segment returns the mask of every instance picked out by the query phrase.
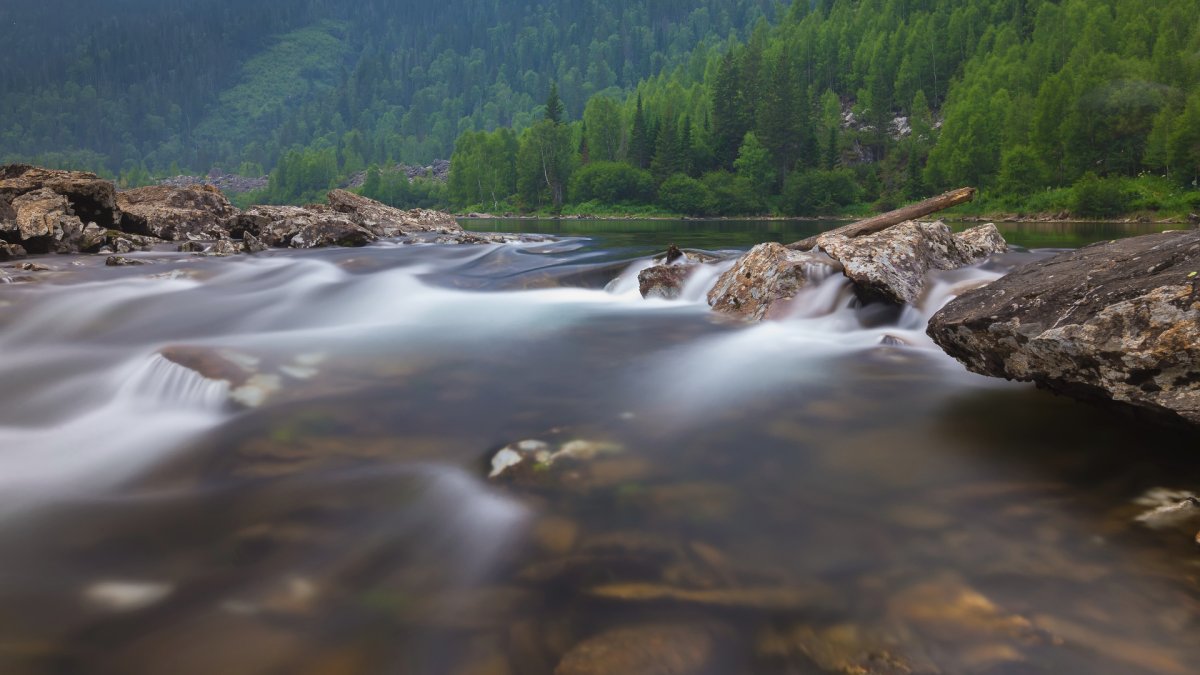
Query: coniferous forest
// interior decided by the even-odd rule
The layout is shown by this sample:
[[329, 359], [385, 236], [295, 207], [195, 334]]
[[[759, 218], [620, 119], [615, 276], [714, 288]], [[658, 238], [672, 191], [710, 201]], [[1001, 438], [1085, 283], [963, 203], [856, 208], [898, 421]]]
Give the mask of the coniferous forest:
[[[244, 2], [197, 0], [170, 7], [141, 0], [121, 0], [103, 10], [86, 1], [66, 12], [23, 1], [0, 11], [11, 48], [0, 59], [0, 150], [4, 158], [92, 168], [134, 184], [181, 172], [203, 173], [215, 166], [251, 176], [271, 172], [270, 187], [255, 198], [275, 202], [304, 201], [357, 175], [363, 193], [394, 204], [492, 211], [814, 215], [885, 208], [951, 187], [974, 185], [982, 190], [981, 208], [1071, 212], [1086, 216], [1196, 210], [1200, 172], [1200, 41], [1195, 0], [972, 0], [821, 0], [787, 6], [764, 2], [539, 2], [526, 5], [455, 0], [435, 6], [405, 0]], [[419, 165], [450, 155], [450, 181], [411, 180], [394, 165]]]

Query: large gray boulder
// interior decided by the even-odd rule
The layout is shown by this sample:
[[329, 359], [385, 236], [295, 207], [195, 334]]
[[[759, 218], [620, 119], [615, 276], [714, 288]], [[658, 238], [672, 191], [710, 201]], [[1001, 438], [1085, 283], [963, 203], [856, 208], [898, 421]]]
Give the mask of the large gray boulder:
[[913, 304], [922, 296], [929, 272], [940, 270], [951, 270], [977, 263], [992, 255], [1007, 250], [1007, 244], [993, 224], [982, 225], [954, 235], [946, 224], [939, 222], [909, 221], [873, 234], [854, 238], [831, 234], [818, 238], [818, 247], [843, 266], [845, 275], [853, 281], [858, 295], [867, 300], [881, 300], [899, 304]]
[[730, 269], [720, 276], [706, 298], [714, 310], [756, 321], [778, 314], [786, 304], [804, 288], [825, 278], [840, 269], [840, 265], [821, 253], [792, 251], [775, 241], [755, 246]]
[[157, 185], [124, 191], [117, 194], [117, 202], [123, 213], [122, 230], [170, 241], [211, 241], [229, 238], [229, 230], [235, 223], [239, 212], [216, 187], [209, 185], [196, 185], [183, 187]]
[[927, 331], [936, 343], [976, 373], [1035, 383], [1055, 391], [1085, 399], [1114, 401], [1200, 426], [1200, 231], [1155, 234], [1094, 245], [1026, 265], [991, 284], [958, 297], [932, 317]]

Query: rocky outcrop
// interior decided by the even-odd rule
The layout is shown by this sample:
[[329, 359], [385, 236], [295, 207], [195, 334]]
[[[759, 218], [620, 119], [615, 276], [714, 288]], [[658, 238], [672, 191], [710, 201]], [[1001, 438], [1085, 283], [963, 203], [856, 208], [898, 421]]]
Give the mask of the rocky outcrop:
[[853, 238], [832, 234], [818, 238], [818, 247], [843, 266], [845, 275], [854, 282], [857, 294], [865, 300], [882, 300], [899, 304], [914, 304], [923, 293], [928, 273], [937, 270], [952, 270], [979, 262], [994, 254], [1005, 251], [1008, 245], [992, 223], [954, 235], [944, 223], [909, 221], [874, 234]]
[[378, 237], [394, 237], [422, 233], [450, 234], [463, 231], [454, 217], [442, 212], [419, 209], [405, 211], [392, 207], [345, 190], [338, 189], [330, 192], [327, 198], [331, 209], [348, 217], [352, 222], [365, 228]]
[[78, 246], [85, 227], [78, 217], [73, 214], [70, 204], [66, 197], [47, 188], [41, 188], [20, 195], [13, 199], [10, 205], [15, 215], [12, 221], [0, 224], [0, 235], [19, 242], [27, 251], [35, 253], [70, 252], [79, 250]]
[[181, 187], [158, 185], [118, 192], [117, 203], [123, 212], [122, 229], [128, 232], [151, 236], [170, 241], [212, 241], [229, 237], [229, 228], [236, 222], [239, 212], [216, 187], [205, 185]]
[[795, 297], [800, 290], [829, 276], [840, 269], [840, 265], [821, 253], [793, 251], [778, 243], [771, 242], [756, 246], [720, 277], [708, 295], [709, 305], [716, 311], [743, 317], [755, 321], [777, 315], [788, 301]]
[[324, 246], [362, 246], [375, 240], [376, 236], [370, 231], [354, 223], [345, 215], [319, 207], [269, 206], [255, 206], [248, 209], [237, 218], [233, 234], [245, 238], [247, 234], [256, 240], [270, 247], [314, 248]]
[[27, 252], [20, 244], [13, 244], [0, 240], [0, 261], [6, 261], [26, 257]]
[[1078, 398], [1114, 401], [1200, 426], [1200, 231], [1156, 234], [1093, 245], [1021, 267], [989, 285], [956, 298], [931, 319], [927, 333], [950, 354], [976, 373], [1026, 381]]
[[[121, 215], [116, 203], [116, 191], [112, 182], [98, 178], [94, 173], [47, 169], [20, 164], [14, 164], [0, 167], [0, 204], [10, 204], [19, 196], [42, 189], [48, 189], [66, 198], [73, 214], [84, 223], [93, 222], [104, 228], [114, 228], [120, 223]], [[0, 212], [0, 221], [4, 214]]]

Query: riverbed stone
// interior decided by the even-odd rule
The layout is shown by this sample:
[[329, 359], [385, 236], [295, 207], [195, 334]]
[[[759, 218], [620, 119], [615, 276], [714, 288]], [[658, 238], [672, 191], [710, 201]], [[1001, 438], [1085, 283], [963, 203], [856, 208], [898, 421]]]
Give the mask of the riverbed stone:
[[1156, 234], [1097, 244], [1026, 265], [993, 283], [958, 297], [932, 317], [927, 331], [937, 344], [976, 373], [1032, 382], [1054, 391], [1087, 400], [1108, 401], [1200, 426], [1200, 230]]
[[933, 271], [956, 269], [981, 262], [991, 255], [1007, 250], [1007, 245], [994, 224], [986, 224], [955, 235], [945, 223], [909, 221], [873, 234], [852, 238], [832, 233], [818, 238], [818, 247], [843, 266], [845, 275], [854, 282], [856, 293], [865, 300], [880, 300], [897, 304], [915, 304], [924, 291], [928, 274]]
[[209, 185], [197, 185], [182, 187], [157, 185], [123, 191], [117, 194], [117, 203], [123, 212], [122, 229], [132, 233], [152, 236], [169, 241], [210, 241], [228, 238], [230, 227], [235, 223], [239, 212], [216, 187]]
[[694, 675], [719, 672], [721, 640], [733, 632], [721, 625], [697, 623], [663, 623], [623, 626], [602, 632], [579, 643], [566, 653], [555, 670], [555, 675], [609, 675], [617, 673], [624, 675]]
[[775, 241], [755, 246], [720, 277], [707, 295], [709, 304], [716, 311], [741, 317], [754, 322], [780, 314], [786, 303], [804, 288], [825, 278], [839, 270], [842, 266], [822, 253], [792, 251]]

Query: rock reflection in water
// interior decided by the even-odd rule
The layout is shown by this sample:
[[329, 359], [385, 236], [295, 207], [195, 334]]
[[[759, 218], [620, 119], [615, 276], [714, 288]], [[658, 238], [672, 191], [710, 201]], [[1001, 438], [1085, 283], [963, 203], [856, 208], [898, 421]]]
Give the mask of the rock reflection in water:
[[[195, 279], [156, 279], [83, 269], [70, 284], [5, 291], [2, 376], [19, 384], [0, 393], [0, 433], [25, 445], [0, 449], [0, 476], [24, 476], [41, 459], [56, 482], [39, 484], [37, 498], [2, 495], [26, 511], [0, 526], [0, 672], [27, 673], [824, 673], [1186, 673], [1199, 656], [1200, 568], [1187, 529], [1145, 527], [1135, 500], [1156, 487], [1195, 491], [1194, 439], [1151, 430], [1030, 388], [970, 376], [923, 340], [923, 320], [957, 288], [997, 274], [979, 270], [936, 278], [920, 308], [880, 315], [858, 307], [834, 277], [812, 290], [785, 319], [749, 327], [710, 315], [699, 294], [644, 302], [636, 292], [636, 270], [649, 263], [571, 239], [539, 244], [462, 248], [387, 246], [187, 265]], [[488, 481], [496, 451], [531, 438], [562, 454]], [[218, 399], [256, 376], [279, 379], [254, 407]], [[87, 471], [57, 474], [63, 460], [90, 458], [95, 447], [113, 448]], [[63, 434], [73, 424], [97, 433], [94, 445]], [[181, 409], [204, 415], [196, 425], [172, 422]]]

